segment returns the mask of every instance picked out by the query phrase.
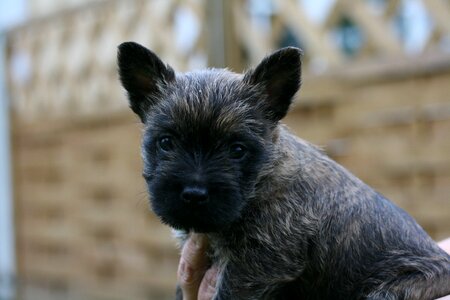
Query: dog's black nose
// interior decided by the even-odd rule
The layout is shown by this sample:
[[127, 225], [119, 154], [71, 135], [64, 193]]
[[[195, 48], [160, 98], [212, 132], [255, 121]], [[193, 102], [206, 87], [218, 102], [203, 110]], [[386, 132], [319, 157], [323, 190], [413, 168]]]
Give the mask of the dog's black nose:
[[196, 204], [203, 204], [207, 202], [208, 202], [209, 198], [208, 191], [205, 187], [191, 186], [189, 186], [184, 188], [181, 194], [181, 198], [187, 203]]

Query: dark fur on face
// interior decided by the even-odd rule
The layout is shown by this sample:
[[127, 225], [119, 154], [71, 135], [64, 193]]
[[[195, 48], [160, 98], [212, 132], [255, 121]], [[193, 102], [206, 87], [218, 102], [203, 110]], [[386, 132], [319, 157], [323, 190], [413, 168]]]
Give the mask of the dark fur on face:
[[[261, 116], [260, 112], [241, 101], [250, 101], [251, 94], [245, 90], [240, 78], [225, 71], [212, 70], [207, 72], [186, 74], [177, 78], [177, 84], [166, 88], [161, 96], [161, 101], [155, 104], [151, 111], [146, 115], [147, 121], [143, 140], [144, 174], [151, 195], [153, 210], [166, 223], [177, 229], [194, 230], [198, 232], [218, 231], [229, 225], [239, 218], [242, 209], [254, 189], [255, 182], [261, 167], [261, 162], [267, 159], [265, 141], [268, 137], [266, 121]], [[223, 87], [228, 93], [219, 93]]]
[[242, 75], [223, 70], [212, 69], [181, 74], [174, 71], [149, 50], [137, 44], [129, 42], [120, 45], [118, 58], [120, 78], [129, 96], [130, 106], [145, 125], [142, 146], [144, 170], [153, 209], [163, 222], [179, 230], [183, 240], [191, 231], [207, 233], [211, 248], [211, 259], [220, 269], [216, 299], [433, 299], [450, 293], [450, 259], [410, 216], [327, 157], [315, 147], [291, 134], [279, 121], [287, 112], [293, 97], [300, 87], [301, 67], [301, 50], [294, 48], [284, 48], [267, 57], [254, 69]]

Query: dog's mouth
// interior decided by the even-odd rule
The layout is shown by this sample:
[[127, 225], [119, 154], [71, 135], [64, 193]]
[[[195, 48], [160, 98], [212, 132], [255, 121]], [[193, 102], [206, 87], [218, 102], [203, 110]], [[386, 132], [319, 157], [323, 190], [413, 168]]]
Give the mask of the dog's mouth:
[[228, 226], [228, 220], [219, 219], [212, 216], [210, 212], [204, 209], [181, 209], [170, 213], [158, 214], [162, 222], [176, 229], [180, 229], [188, 231], [193, 231], [203, 233], [217, 232], [224, 228]]
[[239, 219], [241, 212], [240, 197], [233, 197], [233, 198], [221, 196], [217, 197], [210, 195], [207, 200], [204, 197], [195, 201], [181, 201], [178, 199], [159, 198], [156, 194], [155, 197], [151, 197], [153, 211], [158, 215], [162, 222], [176, 229], [205, 233], [218, 232], [224, 230]]

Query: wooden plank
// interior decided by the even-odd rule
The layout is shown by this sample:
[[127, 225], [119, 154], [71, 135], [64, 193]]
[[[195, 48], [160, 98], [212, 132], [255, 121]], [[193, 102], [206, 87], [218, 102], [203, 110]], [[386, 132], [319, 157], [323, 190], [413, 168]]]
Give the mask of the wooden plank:
[[448, 2], [441, 0], [427, 0], [421, 2], [426, 8], [431, 16], [433, 20], [437, 30], [443, 35], [450, 35], [450, 5], [448, 5]]
[[370, 43], [382, 53], [397, 56], [404, 52], [400, 43], [394, 35], [393, 31], [383, 19], [383, 18], [369, 12], [364, 2], [358, 1], [341, 0], [343, 4], [342, 9], [348, 13], [355, 22], [367, 35], [366, 41]]
[[254, 27], [250, 22], [247, 17], [244, 13], [241, 6], [236, 5], [232, 7], [233, 11], [234, 18], [235, 24], [235, 31], [238, 39], [249, 53], [252, 64], [255, 64], [266, 55], [274, 46], [269, 44], [269, 39], [265, 37], [258, 31]]
[[342, 61], [342, 56], [336, 48], [327, 38], [327, 37], [321, 29], [308, 20], [308, 18], [300, 5], [296, 4], [291, 0], [282, 1], [280, 0], [275, 1], [280, 10], [280, 14], [285, 22], [289, 27], [301, 40], [305, 41], [307, 49], [315, 55], [326, 59], [330, 65], [336, 65]]

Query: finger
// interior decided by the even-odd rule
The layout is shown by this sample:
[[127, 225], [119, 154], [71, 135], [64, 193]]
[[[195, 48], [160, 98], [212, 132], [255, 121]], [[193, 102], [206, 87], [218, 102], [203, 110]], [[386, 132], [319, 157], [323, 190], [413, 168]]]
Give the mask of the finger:
[[192, 235], [185, 244], [182, 250], [178, 272], [178, 280], [183, 296], [183, 300], [192, 300], [197, 299], [198, 291], [199, 286], [208, 266], [208, 260], [205, 254], [207, 246], [207, 240], [205, 236], [200, 234], [192, 234]]
[[218, 273], [218, 268], [214, 266], [209, 269], [206, 272], [200, 285], [199, 290], [198, 299], [201, 300], [211, 300], [215, 294], [216, 290], [216, 285]]
[[450, 253], [450, 238], [446, 238], [448, 239], [442, 241], [438, 243], [439, 246], [447, 252]]

